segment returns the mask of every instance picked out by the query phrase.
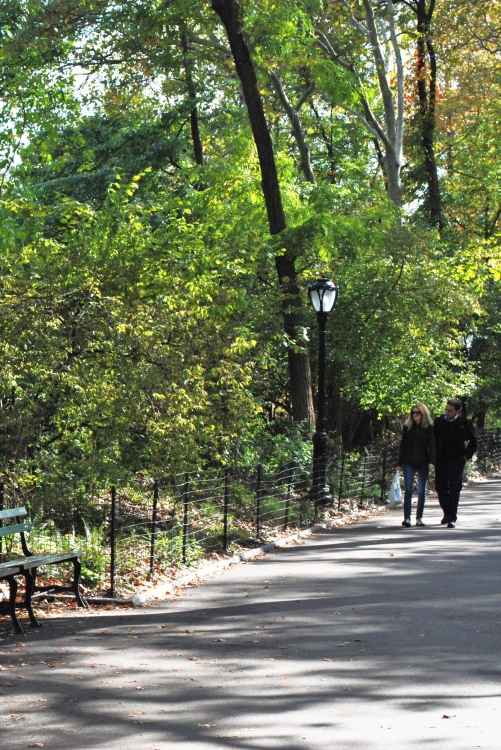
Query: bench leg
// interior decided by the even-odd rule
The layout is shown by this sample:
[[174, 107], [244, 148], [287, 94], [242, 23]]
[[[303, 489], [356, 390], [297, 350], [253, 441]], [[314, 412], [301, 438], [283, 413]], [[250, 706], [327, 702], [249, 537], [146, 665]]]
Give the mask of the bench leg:
[[17, 582], [14, 575], [8, 578], [9, 584], [9, 609], [12, 622], [16, 633], [20, 634], [24, 634], [24, 630], [20, 624], [17, 618], [16, 611], [16, 600], [18, 587]]
[[73, 583], [71, 589], [75, 596], [76, 601], [79, 606], [83, 608], [89, 608], [89, 606], [85, 599], [82, 596], [79, 589], [79, 585], [82, 565], [80, 560], [78, 558], [74, 560], [74, 578]]
[[26, 571], [25, 574], [26, 590], [25, 601], [24, 603], [29, 616], [31, 626], [39, 628], [43, 626], [38, 622], [34, 614], [32, 607], [32, 596], [35, 590], [35, 586], [36, 568], [33, 574], [31, 571]]

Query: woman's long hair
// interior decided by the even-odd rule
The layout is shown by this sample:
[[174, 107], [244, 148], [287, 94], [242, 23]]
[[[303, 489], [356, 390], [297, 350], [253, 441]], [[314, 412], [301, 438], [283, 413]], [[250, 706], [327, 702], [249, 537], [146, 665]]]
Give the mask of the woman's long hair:
[[405, 423], [406, 429], [410, 429], [415, 423], [412, 416], [412, 411], [418, 408], [422, 416], [421, 422], [421, 426], [424, 428], [433, 427], [433, 421], [429, 412], [428, 408], [422, 403], [418, 403], [411, 407], [409, 415]]

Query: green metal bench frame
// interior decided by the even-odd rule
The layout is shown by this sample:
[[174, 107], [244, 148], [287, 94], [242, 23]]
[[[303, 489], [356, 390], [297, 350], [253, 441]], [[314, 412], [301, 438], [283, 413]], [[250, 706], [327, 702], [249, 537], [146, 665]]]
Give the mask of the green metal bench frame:
[[[21, 607], [26, 606], [32, 625], [37, 626], [38, 624], [34, 616], [31, 606], [31, 601], [26, 599], [22, 602], [16, 602], [18, 587], [16, 576], [24, 574], [20, 567], [9, 562], [5, 563], [0, 563], [0, 580], [7, 580], [9, 584], [9, 600], [0, 602], [0, 611], [7, 611], [10, 615], [14, 628], [17, 633], [23, 633], [24, 631], [17, 618], [16, 611], [16, 607]], [[26, 586], [26, 590], [28, 587], [27, 576], [25, 576]]]
[[[26, 520], [27, 512], [24, 506], [12, 509], [0, 510], [0, 538], [20, 533], [23, 556], [0, 564], [0, 579], [6, 579], [9, 583], [9, 601], [7, 605], [16, 632], [20, 633], [24, 632], [16, 617], [16, 608], [26, 608], [32, 627], [40, 627], [32, 608], [32, 596], [38, 592], [56, 593], [68, 592], [73, 594], [78, 605], [83, 608], [88, 608], [88, 604], [82, 596], [79, 589], [81, 570], [80, 551], [76, 550], [52, 554], [35, 554], [28, 547], [25, 534], [32, 530], [32, 525]], [[70, 561], [73, 565], [73, 582], [69, 585], [58, 585], [38, 586], [36, 581], [38, 569], [47, 565], [56, 565]], [[26, 591], [23, 602], [16, 602], [17, 588], [16, 575], [23, 575], [25, 579]], [[3, 526], [5, 520], [15, 521], [12, 525]]]

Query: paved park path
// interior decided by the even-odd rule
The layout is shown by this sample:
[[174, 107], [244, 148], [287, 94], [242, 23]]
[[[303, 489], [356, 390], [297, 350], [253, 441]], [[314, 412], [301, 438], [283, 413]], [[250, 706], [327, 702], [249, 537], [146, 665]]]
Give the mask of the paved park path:
[[457, 529], [440, 527], [440, 509], [430, 501], [425, 512], [426, 528], [401, 529], [401, 511], [392, 511], [354, 525], [322, 533], [298, 545], [236, 567], [174, 597], [140, 610], [106, 611], [47, 620], [43, 628], [22, 638], [4, 635], [0, 641], [0, 747], [4, 750], [43, 746], [47, 750], [178, 750], [244, 750], [411, 749], [498, 750], [501, 744], [501, 481], [491, 481], [463, 491]]

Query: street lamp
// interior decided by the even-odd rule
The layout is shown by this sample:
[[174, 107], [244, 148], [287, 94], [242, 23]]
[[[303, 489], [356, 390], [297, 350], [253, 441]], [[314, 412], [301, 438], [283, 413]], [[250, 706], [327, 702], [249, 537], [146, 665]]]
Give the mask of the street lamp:
[[310, 300], [317, 315], [319, 330], [318, 392], [317, 401], [317, 418], [315, 432], [312, 439], [313, 443], [313, 484], [310, 494], [315, 500], [315, 509], [328, 505], [332, 500], [326, 480], [327, 426], [325, 414], [325, 347], [327, 319], [336, 301], [338, 293], [338, 287], [330, 280], [325, 277], [314, 282], [308, 289]]

